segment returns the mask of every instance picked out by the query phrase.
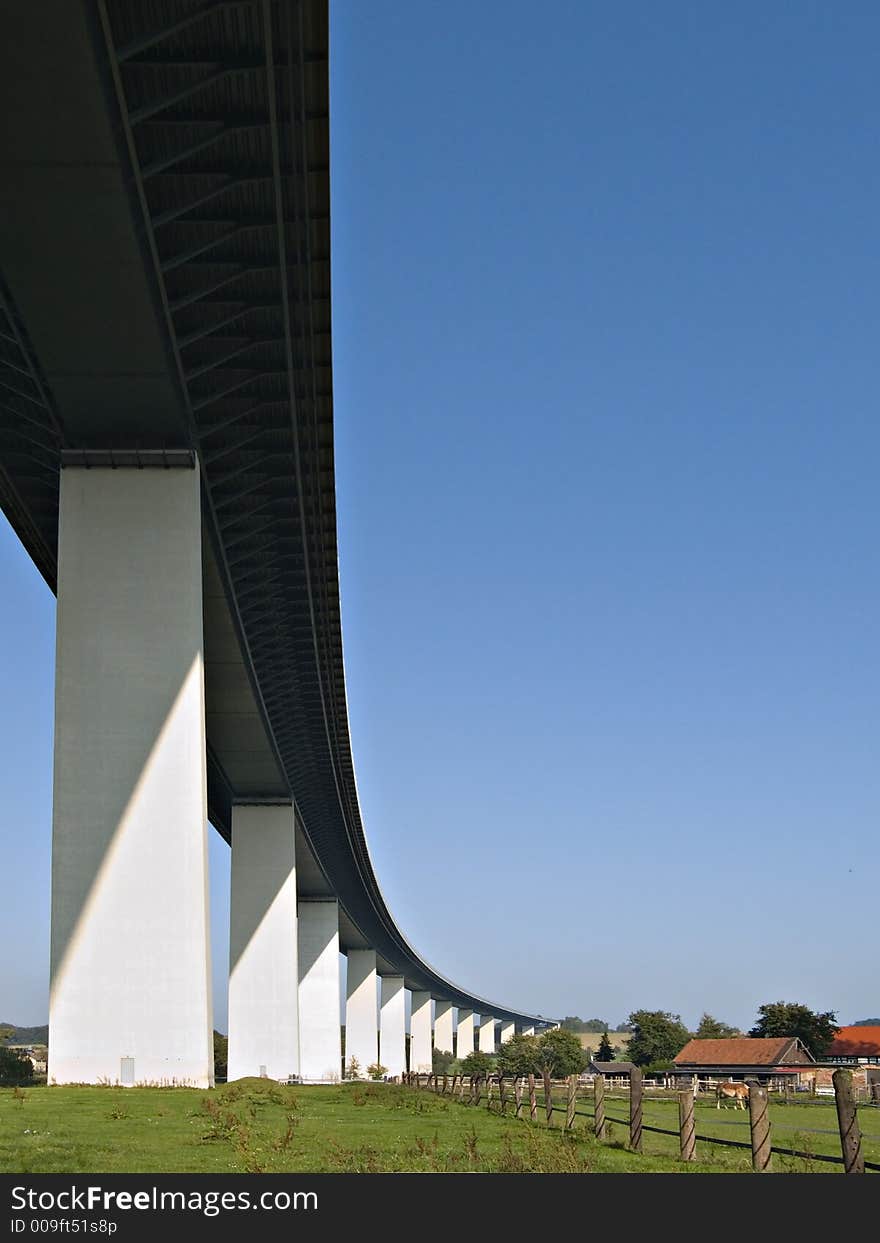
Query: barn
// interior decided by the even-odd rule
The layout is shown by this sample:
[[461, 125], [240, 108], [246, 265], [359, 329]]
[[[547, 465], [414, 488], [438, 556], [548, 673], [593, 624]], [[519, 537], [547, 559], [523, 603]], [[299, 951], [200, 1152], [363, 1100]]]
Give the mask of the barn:
[[815, 1059], [797, 1037], [762, 1038], [748, 1037], [737, 1037], [724, 1039], [691, 1039], [674, 1058], [675, 1075], [678, 1080], [708, 1084], [725, 1080], [740, 1081], [752, 1078], [772, 1089], [799, 1082], [801, 1076], [815, 1074]]

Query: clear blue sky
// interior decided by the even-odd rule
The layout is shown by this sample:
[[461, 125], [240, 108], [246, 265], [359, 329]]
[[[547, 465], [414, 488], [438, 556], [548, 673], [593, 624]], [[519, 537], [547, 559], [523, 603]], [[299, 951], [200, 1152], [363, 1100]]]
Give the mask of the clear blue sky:
[[[695, 1024], [702, 1010], [748, 1026], [763, 1001], [796, 1000], [851, 1020], [880, 1013], [875, 957], [880, 716], [878, 427], [880, 8], [874, 3], [578, 2], [334, 0], [331, 71], [335, 388], [341, 572], [349, 702], [360, 793], [373, 858], [388, 902], [415, 946], [459, 983], [513, 1006], [620, 1021], [634, 1007], [671, 1009]], [[34, 1024], [47, 1018], [49, 865], [54, 602], [7, 527], [0, 534], [0, 777], [2, 788], [0, 1019]], [[217, 1025], [224, 1026], [228, 851], [211, 833]]]

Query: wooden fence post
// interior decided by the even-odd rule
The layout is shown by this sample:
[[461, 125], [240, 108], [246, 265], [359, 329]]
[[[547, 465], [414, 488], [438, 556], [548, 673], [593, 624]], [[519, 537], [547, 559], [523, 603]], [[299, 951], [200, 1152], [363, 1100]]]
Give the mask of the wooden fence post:
[[576, 1114], [576, 1104], [578, 1080], [576, 1075], [569, 1076], [568, 1084], [567, 1103], [565, 1125], [565, 1130], [570, 1130], [573, 1128]]
[[444, 1095], [448, 1094], [449, 1081], [448, 1080], [448, 1075], [444, 1074], [442, 1082], [442, 1094]]
[[474, 1094], [474, 1102], [475, 1106], [479, 1107], [482, 1095], [482, 1078], [479, 1076], [472, 1077], [472, 1082]]
[[530, 1073], [528, 1077], [530, 1116], [532, 1122], [537, 1122], [537, 1110], [536, 1087], [534, 1074]]
[[594, 1077], [594, 1132], [597, 1139], [601, 1141], [605, 1141], [605, 1091], [604, 1074], [596, 1073]]
[[493, 1087], [493, 1079], [491, 1074], [486, 1076], [487, 1094], [487, 1110], [491, 1112]]
[[686, 1162], [694, 1161], [695, 1157], [694, 1095], [692, 1089], [684, 1089], [679, 1092], [679, 1122], [681, 1159]]
[[630, 1073], [630, 1148], [637, 1152], [642, 1152], [642, 1108], [643, 1076], [641, 1070], [634, 1066]]
[[765, 1088], [756, 1083], [749, 1083], [749, 1106], [752, 1158], [753, 1171], [758, 1172], [769, 1172], [772, 1154], [767, 1092]]
[[506, 1115], [506, 1106], [507, 1104], [504, 1080], [504, 1076], [499, 1074], [498, 1080], [499, 1092], [499, 1111], [502, 1117]]
[[543, 1070], [543, 1081], [545, 1101], [545, 1105], [546, 1123], [548, 1127], [552, 1127], [552, 1116], [553, 1112], [552, 1093], [552, 1081], [548, 1070]]
[[518, 1120], [522, 1118], [523, 1099], [523, 1080], [521, 1076], [515, 1078], [514, 1087], [515, 1111], [515, 1116]]
[[459, 1076], [458, 1093], [458, 1098], [460, 1102], [464, 1100], [464, 1075]]
[[861, 1150], [861, 1133], [853, 1094], [852, 1071], [838, 1068], [832, 1075], [845, 1174], [865, 1173], [864, 1157]]

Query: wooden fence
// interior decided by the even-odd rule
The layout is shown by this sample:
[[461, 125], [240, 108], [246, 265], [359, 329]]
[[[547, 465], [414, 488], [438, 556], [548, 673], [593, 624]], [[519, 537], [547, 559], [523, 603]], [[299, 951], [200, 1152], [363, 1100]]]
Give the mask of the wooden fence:
[[[622, 1119], [608, 1114], [607, 1105], [616, 1103], [607, 1097], [604, 1076], [596, 1074], [592, 1086], [592, 1111], [578, 1109], [578, 1094], [586, 1088], [576, 1075], [561, 1081], [542, 1077], [540, 1098], [547, 1127], [554, 1126], [554, 1115], [561, 1115], [560, 1130], [573, 1131], [578, 1117], [591, 1121], [593, 1134], [600, 1141], [606, 1141], [608, 1123], [629, 1124], [629, 1150], [641, 1153], [644, 1131], [678, 1137], [682, 1162], [696, 1160], [696, 1142], [750, 1150], [753, 1171], [769, 1172], [773, 1153], [817, 1162], [842, 1165], [846, 1174], [880, 1170], [880, 1164], [865, 1160], [861, 1147], [862, 1139], [850, 1070], [835, 1070], [833, 1079], [841, 1156], [824, 1155], [780, 1146], [772, 1142], [767, 1089], [756, 1083], [749, 1084], [748, 1103], [750, 1138], [748, 1142], [696, 1133], [693, 1087], [678, 1091], [678, 1127], [676, 1131], [643, 1122], [643, 1077], [636, 1067], [629, 1076], [629, 1117]], [[416, 1088], [433, 1092], [476, 1107], [485, 1099], [487, 1109], [519, 1119], [539, 1120], [539, 1086], [534, 1074], [522, 1077], [404, 1074], [402, 1082]]]

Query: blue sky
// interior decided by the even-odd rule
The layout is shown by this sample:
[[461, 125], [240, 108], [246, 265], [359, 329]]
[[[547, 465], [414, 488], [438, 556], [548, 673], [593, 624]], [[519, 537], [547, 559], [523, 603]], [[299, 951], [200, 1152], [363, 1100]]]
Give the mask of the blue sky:
[[[373, 859], [389, 904], [416, 948], [460, 984], [513, 1006], [620, 1021], [634, 1007], [670, 1009], [694, 1025], [704, 1009], [745, 1027], [764, 1001], [797, 1000], [851, 1021], [880, 1011], [875, 968], [880, 675], [877, 500], [880, 267], [877, 50], [880, 10], [874, 3], [572, 3], [335, 1], [331, 69], [335, 393], [341, 577], [349, 704], [360, 795]], [[3, 868], [0, 872], [0, 1019], [37, 1024], [47, 1016], [54, 602], [7, 527], [0, 532], [0, 648]], [[224, 1026], [229, 853], [211, 834], [217, 1025]]]

